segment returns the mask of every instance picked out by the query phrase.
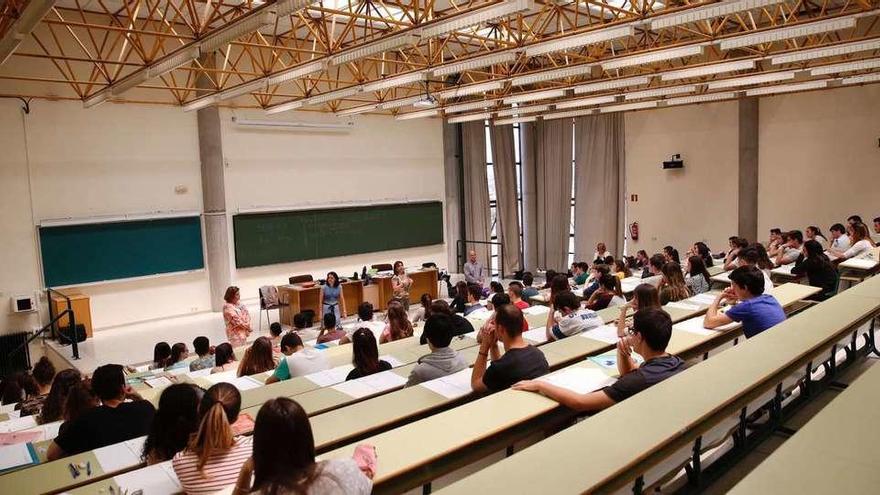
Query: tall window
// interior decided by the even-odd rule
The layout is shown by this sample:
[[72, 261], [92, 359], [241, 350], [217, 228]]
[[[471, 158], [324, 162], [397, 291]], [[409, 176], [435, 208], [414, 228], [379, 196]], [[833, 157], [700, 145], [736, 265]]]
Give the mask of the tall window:
[[[572, 179], [570, 203], [570, 224], [568, 250], [568, 265], [560, 268], [567, 269], [574, 262], [575, 250], [575, 198], [576, 184], [575, 175], [576, 171], [575, 152], [575, 146], [574, 139], [572, 139], [572, 151], [571, 174]], [[574, 131], [574, 121], [572, 121], [572, 136], [575, 136]]]
[[[498, 243], [497, 200], [494, 173], [494, 164], [491, 146], [491, 138], [488, 120], [485, 127], [486, 137], [487, 176], [489, 195], [490, 219], [490, 240]], [[520, 137], [519, 133], [520, 123], [512, 125], [517, 193], [518, 227], [519, 237], [518, 250], [522, 251], [523, 234], [522, 221], [523, 216], [522, 187], [523, 182]], [[489, 267], [491, 277], [503, 277], [501, 271], [500, 247], [494, 243], [490, 248], [490, 262]]]

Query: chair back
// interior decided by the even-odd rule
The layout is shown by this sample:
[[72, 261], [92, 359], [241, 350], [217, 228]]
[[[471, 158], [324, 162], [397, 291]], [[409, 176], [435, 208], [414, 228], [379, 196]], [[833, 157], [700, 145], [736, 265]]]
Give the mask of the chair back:
[[310, 275], [301, 275], [293, 276], [289, 278], [289, 283], [292, 284], [296, 284], [306, 282], [310, 282], [314, 280], [312, 275], [308, 274]]
[[277, 288], [271, 285], [259, 287], [260, 301], [260, 306], [261, 310], [275, 309], [279, 307], [279, 300]]
[[434, 262], [424, 262], [426, 263], [422, 263], [422, 268], [425, 269], [436, 269], [438, 268], [436, 263]]
[[374, 264], [370, 267], [380, 272], [385, 271], [392, 271], [393, 269], [393, 265], [389, 263], [385, 263], [381, 264]]

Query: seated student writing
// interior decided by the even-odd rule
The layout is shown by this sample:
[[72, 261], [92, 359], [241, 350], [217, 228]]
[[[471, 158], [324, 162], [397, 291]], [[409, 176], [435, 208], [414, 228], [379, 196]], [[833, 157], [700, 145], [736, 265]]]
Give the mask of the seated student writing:
[[[563, 291], [555, 296], [554, 301], [553, 324], [546, 327], [546, 334], [548, 341], [560, 340], [603, 325], [603, 320], [596, 312], [590, 309], [581, 309], [579, 299], [570, 291]], [[609, 273], [607, 277], [613, 277]]]
[[520, 309], [522, 310], [531, 307], [529, 303], [523, 300], [523, 285], [520, 283], [515, 281], [510, 283], [508, 287], [507, 294], [510, 298], [510, 302]]
[[659, 288], [662, 278], [662, 271], [663, 265], [667, 262], [665, 255], [657, 253], [651, 256], [647, 267], [648, 275], [646, 278], [643, 273], [642, 282], [647, 283]]
[[467, 304], [465, 307], [463, 312], [465, 316], [482, 309], [483, 305], [478, 302], [482, 296], [482, 289], [479, 285], [473, 284], [468, 284], [467, 300]]
[[[672, 335], [672, 320], [668, 313], [658, 308], [644, 308], [635, 313], [633, 328], [626, 336], [617, 342], [617, 361], [620, 378], [613, 384], [602, 389], [584, 395], [540, 380], [532, 380], [520, 382], [514, 385], [513, 389], [540, 393], [578, 412], [598, 412], [626, 399], [682, 371], [686, 367], [681, 359], [667, 353], [666, 348]], [[633, 350], [645, 360], [642, 365], [638, 367], [632, 356]]]
[[795, 262], [800, 255], [803, 242], [803, 233], [797, 229], [783, 234], [783, 243], [778, 250], [775, 259], [775, 265], [778, 266], [787, 265]]
[[709, 292], [711, 288], [711, 278], [701, 257], [697, 255], [689, 256], [687, 261], [685, 283], [691, 294], [695, 295]]
[[649, 258], [645, 250], [638, 250], [636, 256], [636, 268], [642, 271], [637, 275], [641, 278], [646, 278], [650, 276], [649, 268]]
[[359, 329], [364, 328], [372, 332], [375, 340], [378, 341], [385, 328], [385, 323], [374, 319], [374, 309], [372, 304], [366, 301], [359, 304], [357, 311], [358, 313], [358, 322], [346, 330], [346, 336], [339, 340], [339, 344], [345, 344], [351, 342], [353, 333]]
[[[590, 274], [583, 291], [583, 297], [588, 300], [600, 287], [599, 281], [602, 276], [611, 272], [611, 267], [604, 264], [594, 264], [590, 269]], [[566, 284], [559, 287], [559, 290], [570, 290], [566, 279]]]
[[195, 384], [187, 383], [177, 383], [166, 387], [162, 392], [159, 400], [159, 404], [143, 447], [142, 458], [147, 464], [154, 464], [170, 460], [179, 452], [183, 451], [187, 445], [191, 435], [197, 431], [199, 423], [198, 407], [205, 391]]
[[19, 411], [19, 416], [39, 416], [50, 391], [56, 374], [55, 367], [47, 357], [43, 355], [34, 366], [31, 373], [35, 390], [34, 389], [27, 399], [16, 404], [15, 410]]
[[836, 223], [830, 227], [831, 239], [829, 251], [835, 250], [842, 251], [848, 250], [851, 245], [851, 242], [846, 232], [846, 228], [840, 223]]
[[387, 323], [383, 331], [379, 340], [380, 344], [394, 341], [413, 336], [413, 327], [408, 318], [406, 310], [401, 302], [393, 300], [388, 303], [387, 314]]
[[523, 285], [523, 293], [522, 295], [523, 299], [528, 301], [532, 297], [536, 296], [540, 293], [537, 288], [533, 287], [534, 282], [534, 278], [532, 272], [525, 272], [522, 279]]
[[823, 301], [829, 298], [835, 294], [838, 286], [838, 272], [827, 256], [824, 254], [822, 245], [817, 241], [812, 239], [805, 242], [803, 248], [803, 252], [796, 261], [795, 265], [792, 269], [792, 274], [800, 276], [806, 275], [810, 286], [822, 288], [821, 292], [810, 297], [808, 299], [816, 301]]
[[346, 377], [346, 381], [360, 378], [384, 371], [392, 369], [392, 365], [386, 361], [379, 359], [377, 343], [373, 334], [369, 329], [361, 328], [354, 332], [352, 336], [352, 349], [353, 357], [352, 364], [354, 367]]
[[643, 309], [650, 308], [661, 308], [658, 290], [652, 285], [643, 283], [636, 286], [633, 292], [633, 298], [625, 305], [619, 306], [620, 312], [617, 321], [617, 329], [618, 337], [622, 338], [626, 336], [628, 327], [627, 316], [628, 309], [632, 309], [634, 314]]
[[[300, 337], [295, 333], [291, 332], [282, 337], [281, 350], [283, 356], [273, 374], [264, 383], [269, 384], [329, 369], [331, 367], [324, 353], [315, 349], [305, 347]], [[333, 316], [331, 312], [324, 316]]]
[[661, 305], [686, 299], [691, 295], [686, 285], [680, 265], [674, 262], [669, 262], [663, 265], [662, 272], [662, 279], [660, 285], [660, 299]]
[[189, 351], [185, 343], [179, 342], [173, 345], [171, 349], [171, 355], [168, 360], [165, 369], [171, 370], [189, 367], [187, 360], [189, 356]]
[[599, 288], [591, 294], [589, 298], [585, 303], [585, 307], [590, 310], [597, 311], [604, 309], [610, 306], [616, 306], [626, 304], [626, 301], [622, 294], [620, 287], [620, 280], [615, 276], [609, 273], [605, 273], [599, 277]]
[[[475, 331], [471, 322], [460, 315], [454, 313], [446, 302], [442, 300], [437, 300], [432, 302], [431, 309], [431, 315], [444, 314], [450, 317], [452, 328], [452, 337], [461, 336]], [[420, 345], [427, 345], [427, 338], [423, 331], [420, 337]]]
[[323, 318], [323, 324], [316, 340], [318, 344], [336, 341], [342, 339], [346, 335], [344, 331], [338, 327], [338, 326], [335, 314], [331, 313], [326, 313]]
[[[521, 310], [510, 304], [497, 308], [491, 325], [484, 327], [479, 352], [474, 364], [471, 379], [471, 387], [476, 392], [497, 391], [502, 390], [521, 380], [536, 378], [548, 372], [549, 366], [543, 354], [539, 349], [528, 344], [522, 337], [522, 329], [525, 323]], [[506, 352], [501, 356], [498, 347], [499, 341]], [[486, 368], [490, 353], [492, 357], [492, 364]]]
[[496, 294], [501, 294], [505, 293], [503, 286], [500, 282], [496, 281], [492, 281], [491, 283], [490, 281], [490, 287], [489, 296]]
[[90, 409], [69, 423], [49, 445], [47, 453], [47, 460], [53, 460], [136, 438], [147, 434], [155, 413], [155, 408], [149, 401], [145, 401], [126, 384], [123, 365], [109, 364], [98, 367], [94, 372], [91, 381], [92, 390], [102, 404]]
[[78, 370], [72, 369], [65, 369], [57, 373], [54, 378], [49, 392], [42, 406], [39, 416], [39, 424], [45, 424], [62, 420], [64, 411], [68, 397], [71, 391], [82, 382], [82, 376]]
[[420, 296], [419, 305], [416, 309], [414, 314], [412, 318], [412, 323], [416, 323], [420, 322], [425, 321], [430, 317], [430, 307], [433, 300], [429, 294], [425, 293]]
[[423, 333], [428, 343], [430, 353], [419, 358], [417, 363], [410, 374], [406, 386], [411, 386], [455, 373], [468, 367], [468, 363], [455, 350], [450, 347], [452, 341], [454, 329], [451, 315], [438, 313], [433, 315], [426, 321]]
[[193, 341], [194, 350], [197, 354], [197, 358], [190, 362], [189, 367], [190, 371], [197, 371], [203, 369], [209, 369], [215, 367], [215, 358], [210, 345], [209, 339], [204, 336], [198, 336]]
[[[704, 327], [710, 329], [716, 328], [736, 321], [741, 322], [744, 335], [748, 339], [785, 320], [787, 316], [779, 303], [772, 295], [764, 294], [764, 277], [758, 268], [750, 266], [736, 268], [730, 275], [731, 286], [718, 295], [708, 309], [704, 321]], [[718, 311], [722, 301], [735, 304], [725, 313]]]
[[261, 406], [254, 424], [252, 457], [244, 463], [238, 477], [233, 494], [238, 495], [253, 493], [264, 495], [333, 495], [337, 494], [368, 495], [372, 492], [372, 478], [375, 474], [377, 463], [375, 447], [368, 445], [359, 445], [355, 449], [353, 458], [317, 461], [314, 438], [308, 416], [302, 407], [292, 399], [280, 397], [268, 401]]
[[265, 335], [257, 338], [245, 352], [237, 371], [237, 376], [249, 376], [258, 374], [275, 369], [276, 365], [275, 359], [273, 354], [271, 341]]

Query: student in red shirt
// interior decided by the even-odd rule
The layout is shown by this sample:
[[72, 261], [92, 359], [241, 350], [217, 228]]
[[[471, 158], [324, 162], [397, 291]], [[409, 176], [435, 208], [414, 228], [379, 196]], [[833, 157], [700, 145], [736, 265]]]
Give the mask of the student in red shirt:
[[507, 292], [510, 299], [511, 303], [521, 310], [528, 308], [530, 304], [522, 299], [523, 292], [524, 288], [522, 284], [518, 282], [514, 281], [509, 284]]

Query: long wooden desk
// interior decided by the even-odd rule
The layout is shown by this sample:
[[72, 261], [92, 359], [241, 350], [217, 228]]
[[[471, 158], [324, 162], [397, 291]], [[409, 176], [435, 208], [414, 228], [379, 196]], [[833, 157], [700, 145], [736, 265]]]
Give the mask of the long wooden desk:
[[[880, 310], [880, 299], [840, 295], [802, 312], [768, 331], [654, 386], [622, 403], [487, 468], [443, 490], [444, 494], [488, 492], [562, 494], [591, 492], [603, 493], [621, 489], [669, 455], [688, 445], [722, 419], [734, 414], [818, 355], [857, 325], [869, 320]], [[536, 476], [530, 466], [541, 466], [540, 476]], [[627, 431], [627, 441], [621, 441], [621, 431]], [[645, 411], [651, 411], [650, 421], [646, 421]]]
[[880, 429], [873, 427], [880, 414], [880, 395], [876, 392], [880, 386], [880, 366], [873, 366], [866, 371], [845, 390], [731, 490], [728, 494], [783, 493], [815, 493], [860, 494], [876, 493], [880, 484], [880, 458], [877, 451], [880, 440]]
[[[421, 269], [406, 272], [413, 281], [410, 291], [410, 299], [411, 305], [417, 304], [422, 294], [428, 294], [433, 300], [438, 298], [438, 271], [435, 269]], [[391, 275], [387, 276], [377, 276], [372, 279], [378, 290], [378, 295], [379, 309], [383, 310], [387, 309], [387, 304], [393, 297], [393, 291], [391, 283]]]

